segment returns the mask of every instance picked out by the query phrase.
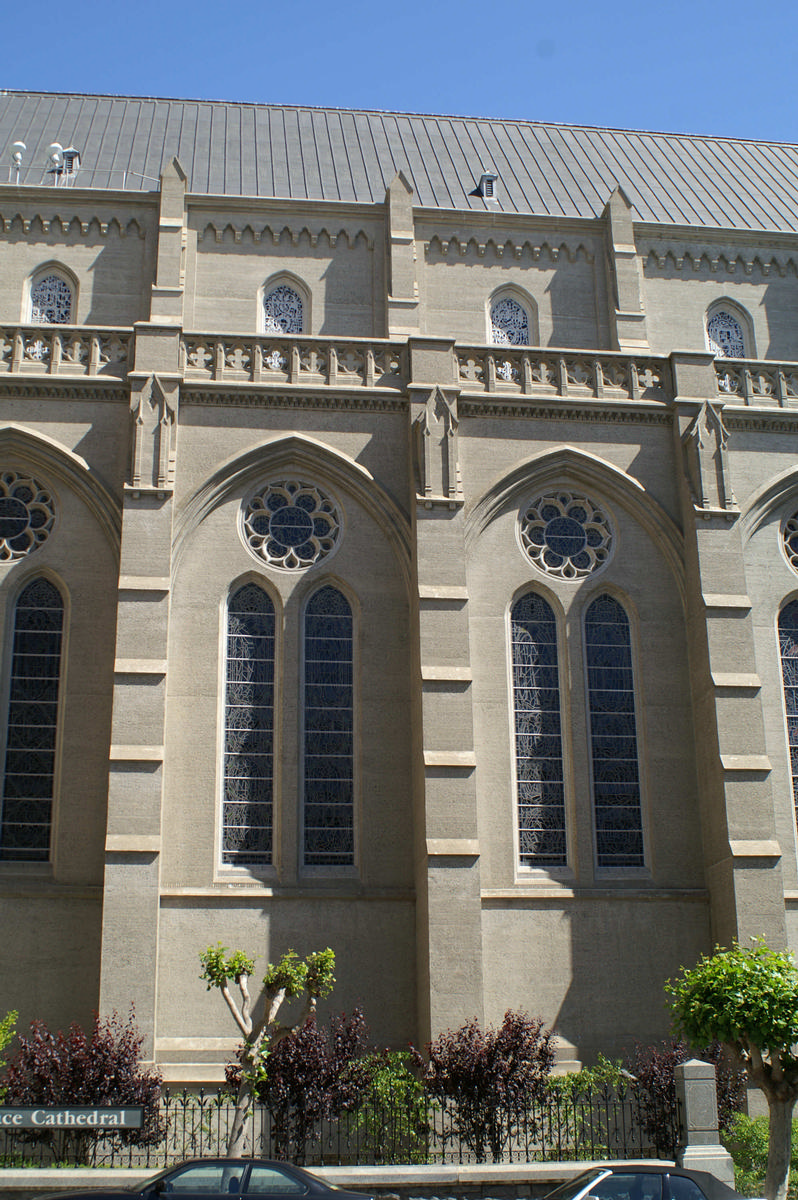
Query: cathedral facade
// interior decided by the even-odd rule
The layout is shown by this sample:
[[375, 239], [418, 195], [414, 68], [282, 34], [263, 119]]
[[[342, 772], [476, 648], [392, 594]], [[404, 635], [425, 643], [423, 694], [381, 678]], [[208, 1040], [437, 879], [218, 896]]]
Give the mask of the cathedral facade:
[[492, 121], [211, 103], [4, 92], [0, 97], [0, 147], [10, 174], [0, 186], [0, 721], [4, 746], [0, 830], [0, 909], [7, 932], [0, 1006], [57, 1026], [134, 1006], [148, 1053], [172, 1084], [217, 1082], [237, 1042], [226, 1010], [199, 980], [199, 951], [218, 942], [268, 960], [331, 946], [338, 957], [332, 1011], [362, 1005], [375, 1042], [401, 1048], [474, 1017], [495, 1024], [509, 1007], [540, 1015], [558, 1033], [562, 1061], [589, 1060], [668, 1033], [662, 982], [715, 945], [762, 935], [774, 945], [798, 947], [798, 151], [781, 145]]

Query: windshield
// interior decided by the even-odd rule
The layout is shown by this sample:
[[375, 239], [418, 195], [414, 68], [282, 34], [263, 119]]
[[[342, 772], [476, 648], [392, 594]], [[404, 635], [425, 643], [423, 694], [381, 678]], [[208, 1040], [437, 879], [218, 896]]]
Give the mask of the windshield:
[[573, 1179], [561, 1185], [546, 1195], [545, 1200], [571, 1200], [595, 1181], [611, 1173], [607, 1168], [593, 1168], [580, 1174]]

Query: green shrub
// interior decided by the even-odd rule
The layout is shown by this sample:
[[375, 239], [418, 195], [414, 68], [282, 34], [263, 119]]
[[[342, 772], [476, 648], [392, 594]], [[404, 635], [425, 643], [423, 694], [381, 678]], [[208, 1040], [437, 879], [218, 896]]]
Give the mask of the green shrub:
[[[733, 1118], [727, 1130], [722, 1134], [723, 1142], [734, 1160], [736, 1190], [745, 1196], [762, 1196], [767, 1165], [768, 1149], [768, 1118], [765, 1114], [752, 1119], [741, 1112]], [[792, 1128], [792, 1147], [789, 1176], [788, 1195], [789, 1200], [798, 1200], [798, 1120], [794, 1120]]]

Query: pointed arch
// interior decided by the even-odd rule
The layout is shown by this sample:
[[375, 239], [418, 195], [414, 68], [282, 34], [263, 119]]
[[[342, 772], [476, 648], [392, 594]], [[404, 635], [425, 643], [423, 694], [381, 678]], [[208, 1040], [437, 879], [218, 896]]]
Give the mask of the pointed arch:
[[667, 562], [684, 605], [686, 601], [686, 591], [683, 535], [674, 521], [639, 481], [599, 457], [571, 446], [564, 445], [533, 455], [521, 461], [508, 473], [497, 478], [483, 494], [467, 515], [465, 536], [467, 550], [500, 512], [520, 503], [523, 496], [532, 489], [545, 490], [546, 486], [583, 488], [603, 496], [610, 502], [624, 509], [651, 537]]
[[291, 272], [281, 271], [267, 278], [259, 292], [258, 297], [259, 320], [258, 329], [265, 334], [295, 336], [311, 333], [312, 328], [311, 315], [311, 293], [306, 284]]
[[537, 305], [531, 296], [521, 288], [511, 284], [497, 289], [490, 296], [487, 306], [487, 340], [491, 345], [530, 346], [539, 344]]
[[726, 296], [712, 302], [707, 309], [705, 323], [705, 336], [708, 350], [718, 358], [756, 358], [753, 324], [749, 313], [740, 305]]
[[39, 266], [27, 279], [23, 297], [22, 321], [36, 324], [77, 324], [78, 296], [79, 289], [76, 276], [60, 262], [52, 261]]
[[753, 536], [774, 514], [778, 514], [791, 505], [793, 510], [798, 509], [798, 467], [790, 467], [781, 472], [756, 490], [741, 507], [740, 519], [740, 530], [744, 542], [749, 541]]
[[174, 562], [177, 569], [187, 542], [204, 519], [230, 496], [254, 486], [270, 474], [295, 473], [327, 481], [334, 490], [351, 496], [376, 522], [394, 551], [410, 595], [411, 578], [410, 573], [411, 547], [409, 519], [366, 469], [349, 457], [312, 438], [292, 433], [255, 446], [246, 452], [223, 463], [186, 503], [176, 516], [174, 542]]

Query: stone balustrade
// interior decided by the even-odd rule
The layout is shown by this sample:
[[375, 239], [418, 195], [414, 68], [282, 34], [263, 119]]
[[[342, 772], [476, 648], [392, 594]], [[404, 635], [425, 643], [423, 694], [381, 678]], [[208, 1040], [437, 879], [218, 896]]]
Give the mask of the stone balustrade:
[[666, 358], [607, 353], [595, 354], [502, 346], [487, 348], [455, 348], [458, 383], [465, 393], [514, 393], [523, 395], [564, 396], [635, 400], [664, 400], [672, 394], [669, 365]]
[[81, 326], [66, 326], [19, 325], [14, 327], [0, 326], [0, 374], [15, 373], [23, 375], [95, 376], [125, 378], [130, 365], [133, 333], [132, 329], [106, 328], [92, 328]]
[[407, 351], [403, 344], [384, 341], [352, 340], [342, 341], [318, 338], [185, 334], [181, 342], [181, 368], [187, 381], [207, 381], [280, 384], [324, 385], [341, 388], [375, 387], [402, 390], [407, 382]]
[[749, 360], [734, 360], [722, 359], [716, 361], [715, 367], [719, 397], [727, 403], [742, 403], [755, 406], [761, 405], [789, 407], [798, 404], [798, 363], [784, 363]]

